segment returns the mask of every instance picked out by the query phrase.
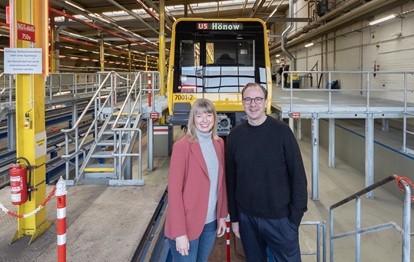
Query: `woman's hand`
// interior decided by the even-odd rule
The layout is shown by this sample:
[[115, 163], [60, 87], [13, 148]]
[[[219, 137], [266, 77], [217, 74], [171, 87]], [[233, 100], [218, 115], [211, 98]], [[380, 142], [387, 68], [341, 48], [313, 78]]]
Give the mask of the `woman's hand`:
[[224, 235], [226, 231], [226, 218], [219, 218], [219, 221], [217, 227], [217, 237], [220, 237]]
[[176, 243], [176, 249], [182, 256], [186, 256], [189, 255], [189, 251], [190, 247], [189, 240], [187, 235], [182, 235], [184, 236], [180, 236], [175, 239]]

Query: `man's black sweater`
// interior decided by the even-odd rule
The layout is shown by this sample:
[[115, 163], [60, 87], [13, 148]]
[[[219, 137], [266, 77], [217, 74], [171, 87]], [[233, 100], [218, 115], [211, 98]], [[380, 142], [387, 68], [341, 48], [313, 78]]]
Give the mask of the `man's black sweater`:
[[292, 223], [298, 226], [307, 207], [307, 181], [299, 146], [289, 126], [267, 115], [265, 122], [258, 126], [252, 126], [246, 121], [232, 130], [227, 139], [226, 166], [226, 176], [229, 212], [232, 222], [238, 222], [238, 211], [248, 215], [270, 219], [276, 219], [284, 217], [288, 217]]

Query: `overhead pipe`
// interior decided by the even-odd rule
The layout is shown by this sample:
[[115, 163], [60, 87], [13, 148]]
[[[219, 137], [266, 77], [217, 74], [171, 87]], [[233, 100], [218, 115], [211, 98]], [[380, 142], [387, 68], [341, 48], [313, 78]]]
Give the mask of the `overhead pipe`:
[[350, 1], [345, 3], [339, 7], [334, 9], [326, 14], [316, 21], [315, 21], [309, 25], [305, 26], [299, 31], [297, 31], [290, 35], [287, 39], [289, 41], [300, 36], [300, 35], [320, 26], [327, 21], [334, 18], [339, 17], [344, 13], [345, 13], [354, 8], [358, 5], [359, 7], [363, 3], [359, 0], [352, 0]]
[[108, 30], [104, 28], [88, 22], [84, 21], [73, 16], [64, 12], [58, 10], [51, 7], [49, 7], [49, 11], [60, 15], [66, 17], [75, 21], [83, 24], [100, 31], [106, 32], [111, 35], [114, 36], [121, 38], [129, 42], [134, 43], [143, 47], [157, 51], [157, 49], [153, 47], [148, 46], [134, 40], [128, 37], [126, 37], [117, 33], [113, 31]]
[[[281, 48], [283, 52], [284, 53], [290, 58], [293, 63], [293, 71], [296, 71], [296, 60], [294, 56], [286, 49], [286, 42], [287, 42], [286, 38], [287, 35], [291, 30], [293, 26], [293, 19], [291, 19], [290, 23], [289, 21], [289, 26], [284, 30], [281, 36]], [[294, 12], [293, 7], [293, 0], [289, 0], [289, 18], [293, 18]]]
[[[159, 15], [160, 12], [160, 7], [155, 4], [154, 4], [152, 0], [144, 0], [144, 4], [145, 4], [149, 7], [153, 8]], [[168, 26], [172, 26], [172, 25], [175, 19], [176, 20], [174, 16], [166, 9], [165, 8], [166, 13], [167, 11], [171, 17], [166, 16], [165, 15], [166, 23]]]
[[[91, 43], [86, 41], [82, 41], [68, 37], [60, 36], [59, 38], [67, 42], [83, 45], [95, 48], [100, 48], [100, 45]], [[108, 48], [108, 49], [114, 52], [123, 53], [129, 53], [129, 51], [123, 49], [119, 49], [111, 47]], [[134, 53], [133, 55], [137, 57], [144, 57], [144, 55]]]
[[280, 1], [275, 8], [271, 13], [267, 19], [264, 21], [266, 22], [275, 14], [280, 6], [284, 1], [285, 0], [280, 0]]
[[[392, 4], [400, 0], [390, 0], [386, 1], [378, 0], [373, 0], [371, 1], [351, 10], [345, 14], [339, 15], [341, 13], [346, 11], [346, 9], [340, 8], [334, 10], [328, 14], [323, 17], [324, 22], [329, 18], [335, 17], [333, 15], [340, 16], [337, 19], [330, 21], [322, 26], [318, 25], [317, 28], [309, 32], [308, 33], [309, 29], [305, 30], [303, 29], [295, 33], [287, 38], [293, 40], [288, 43], [289, 46], [293, 46], [306, 41], [311, 38], [326, 34], [346, 23], [371, 12], [382, 7]], [[270, 54], [272, 55], [283, 50], [281, 46], [283, 41], [279, 43], [280, 46], [271, 49]], [[352, 8], [351, 5], [352, 3], [356, 4], [354, 0], [352, 0], [346, 8]], [[355, 0], [358, 2], [360, 0]]]
[[154, 32], [157, 34], [159, 34], [159, 32], [154, 28], [143, 20], [143, 19], [133, 12], [124, 7], [115, 1], [113, 0], [105, 0], [108, 2], [112, 4], [120, 9], [124, 11], [133, 17], [139, 20], [145, 25], [149, 28]]
[[157, 21], [159, 21], [159, 16], [155, 13], [150, 10], [143, 2], [139, 0], [135, 0], [135, 2], [141, 6], [149, 15]]
[[266, 0], [256, 0], [256, 1], [253, 6], [252, 9], [252, 11], [250, 15], [251, 18], [256, 16], [257, 13], [263, 5], [265, 1]]
[[243, 7], [242, 8], [241, 15], [243, 15], [247, 5], [248, 1], [249, 0], [244, 0]]
[[59, 37], [60, 40], [64, 40], [64, 41], [73, 43], [87, 46], [91, 47], [95, 47], [99, 48], [99, 45], [91, 43], [86, 41], [82, 41], [68, 37], [60, 36]]

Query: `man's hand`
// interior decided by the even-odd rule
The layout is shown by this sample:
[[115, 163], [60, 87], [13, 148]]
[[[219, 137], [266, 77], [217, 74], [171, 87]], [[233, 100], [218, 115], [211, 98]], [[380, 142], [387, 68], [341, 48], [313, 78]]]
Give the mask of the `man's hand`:
[[232, 225], [232, 230], [236, 237], [239, 238], [240, 238], [239, 225], [239, 223], [237, 222], [233, 222]]
[[190, 247], [189, 240], [187, 235], [182, 235], [184, 236], [180, 236], [175, 239], [176, 243], [176, 249], [182, 256], [186, 256], [189, 255], [189, 251]]

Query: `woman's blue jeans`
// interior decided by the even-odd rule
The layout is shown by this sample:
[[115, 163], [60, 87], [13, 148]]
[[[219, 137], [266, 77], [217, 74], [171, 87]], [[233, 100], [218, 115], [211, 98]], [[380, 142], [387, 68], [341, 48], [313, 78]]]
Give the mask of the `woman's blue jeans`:
[[169, 246], [171, 251], [174, 262], [206, 262], [212, 250], [216, 236], [217, 221], [213, 221], [205, 225], [201, 234], [199, 238], [190, 241], [190, 248], [188, 256], [182, 256], [176, 249], [176, 241], [174, 240], [168, 239]]

